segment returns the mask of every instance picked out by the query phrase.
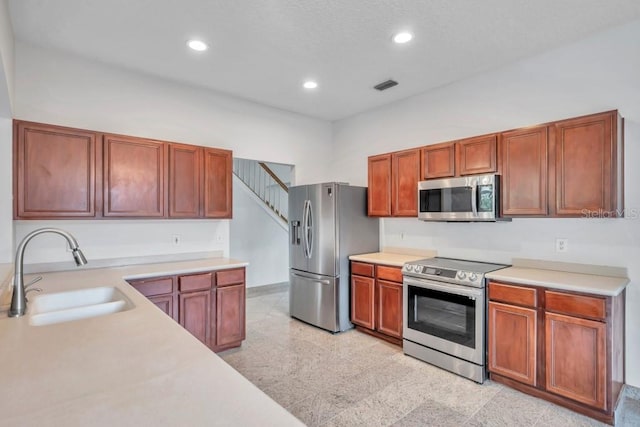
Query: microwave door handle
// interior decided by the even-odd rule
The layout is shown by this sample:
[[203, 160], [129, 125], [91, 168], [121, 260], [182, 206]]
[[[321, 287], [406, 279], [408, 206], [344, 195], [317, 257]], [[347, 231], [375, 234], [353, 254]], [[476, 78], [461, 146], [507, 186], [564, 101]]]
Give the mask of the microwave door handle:
[[477, 205], [477, 185], [475, 184], [471, 186], [471, 199], [472, 205], [471, 203], [472, 210], [472, 214], [475, 218], [476, 217], [478, 216]]

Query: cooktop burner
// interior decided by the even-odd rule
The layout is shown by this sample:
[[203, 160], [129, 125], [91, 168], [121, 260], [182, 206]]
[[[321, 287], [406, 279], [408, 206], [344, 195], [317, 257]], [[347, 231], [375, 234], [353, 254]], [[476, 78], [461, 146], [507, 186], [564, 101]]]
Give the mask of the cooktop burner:
[[403, 275], [423, 279], [429, 279], [439, 281], [443, 281], [467, 286], [480, 287], [484, 287], [484, 275], [489, 272], [508, 267], [508, 265], [490, 263], [449, 258], [439, 257], [434, 257], [405, 263], [402, 270]]

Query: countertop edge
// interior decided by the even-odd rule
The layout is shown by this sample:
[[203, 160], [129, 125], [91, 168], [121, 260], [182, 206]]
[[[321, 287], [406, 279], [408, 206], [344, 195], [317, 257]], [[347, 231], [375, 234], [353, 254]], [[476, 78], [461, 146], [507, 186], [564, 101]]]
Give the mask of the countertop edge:
[[[504, 282], [525, 285], [538, 286], [555, 289], [605, 296], [610, 296], [614, 297], [619, 295], [631, 281], [627, 278], [623, 278], [607, 276], [593, 276], [596, 281], [598, 277], [605, 277], [608, 279], [616, 279], [620, 281], [619, 285], [614, 288], [607, 289], [595, 287], [588, 287], [562, 282], [553, 282], [539, 279], [524, 277], [519, 277], [516, 272], [514, 275], [501, 273], [501, 270], [485, 274], [487, 278]], [[542, 271], [546, 273], [555, 271], [557, 270], [531, 269], [525, 269], [533, 272], [538, 271]], [[573, 275], [586, 276], [585, 274], [579, 273], [556, 271], [559, 273]]]
[[348, 260], [353, 261], [363, 262], [380, 265], [384, 265], [398, 267], [402, 267], [407, 262], [428, 258], [436, 256], [435, 252], [430, 256], [421, 254], [421, 255], [390, 252], [376, 252], [373, 253], [350, 255]]

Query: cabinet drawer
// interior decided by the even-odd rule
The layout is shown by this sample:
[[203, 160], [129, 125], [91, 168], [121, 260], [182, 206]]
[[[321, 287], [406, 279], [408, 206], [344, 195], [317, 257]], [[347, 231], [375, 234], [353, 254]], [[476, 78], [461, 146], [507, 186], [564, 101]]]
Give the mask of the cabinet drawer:
[[515, 304], [517, 305], [531, 307], [537, 307], [536, 289], [503, 284], [495, 282], [489, 282], [489, 299], [491, 300]]
[[401, 268], [397, 267], [394, 267], [378, 265], [376, 266], [377, 272], [377, 279], [387, 280], [402, 283], [403, 279], [402, 275]]
[[180, 292], [186, 292], [202, 290], [209, 290], [212, 286], [212, 279], [213, 273], [206, 273], [202, 274], [199, 274], [183, 276], [179, 276], [179, 288]]
[[603, 320], [606, 318], [606, 302], [605, 298], [569, 294], [547, 290], [545, 293], [545, 306], [546, 310], [581, 317]]
[[355, 262], [351, 262], [351, 274], [369, 277], [374, 277], [374, 265], [372, 264], [357, 262], [353, 261]]
[[216, 272], [216, 285], [219, 287], [231, 285], [236, 284], [240, 284], [244, 283], [245, 279], [245, 272], [244, 267], [240, 269], [226, 270]]
[[173, 287], [174, 281], [173, 277], [162, 277], [160, 278], [154, 278], [128, 281], [132, 286], [146, 297], [173, 293]]

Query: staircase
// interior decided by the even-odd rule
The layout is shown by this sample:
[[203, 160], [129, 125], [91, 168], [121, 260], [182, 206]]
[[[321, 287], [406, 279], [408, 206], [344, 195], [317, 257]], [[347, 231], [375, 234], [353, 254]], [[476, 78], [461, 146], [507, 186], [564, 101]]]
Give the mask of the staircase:
[[245, 184], [248, 189], [274, 214], [273, 216], [283, 223], [286, 227], [288, 223], [288, 186], [263, 162], [252, 160], [233, 158], [233, 172], [236, 177]]

